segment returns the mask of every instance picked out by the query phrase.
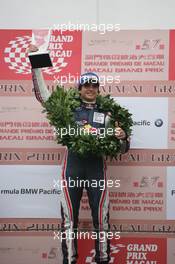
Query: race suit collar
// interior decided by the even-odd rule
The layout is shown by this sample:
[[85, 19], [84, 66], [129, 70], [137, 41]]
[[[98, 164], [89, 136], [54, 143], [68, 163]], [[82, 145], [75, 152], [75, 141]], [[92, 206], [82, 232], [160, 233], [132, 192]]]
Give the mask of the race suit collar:
[[82, 100], [82, 106], [89, 109], [92, 109], [96, 107], [96, 101], [90, 102], [88, 102], [84, 100]]

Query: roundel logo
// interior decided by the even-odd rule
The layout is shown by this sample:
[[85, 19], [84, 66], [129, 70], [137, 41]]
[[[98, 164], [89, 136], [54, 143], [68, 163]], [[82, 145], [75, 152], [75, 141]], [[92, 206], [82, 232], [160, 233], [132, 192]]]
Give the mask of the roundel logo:
[[[28, 47], [31, 42], [31, 37], [29, 36], [19, 36], [21, 37], [17, 37], [9, 42], [4, 51], [4, 62], [8, 64], [8, 68], [14, 71], [15, 73], [20, 74], [30, 74], [31, 72], [31, 68], [29, 59], [26, 51]], [[48, 68], [44, 68], [43, 71], [47, 74], [52, 75], [59, 72], [65, 67], [66, 67], [68, 63], [64, 62], [64, 57], [59, 57], [59, 58], [51, 56], [52, 58], [53, 67]]]
[[154, 120], [156, 121], [154, 122], [156, 127], [161, 127], [163, 124], [163, 120], [161, 119], [156, 119], [158, 120]]

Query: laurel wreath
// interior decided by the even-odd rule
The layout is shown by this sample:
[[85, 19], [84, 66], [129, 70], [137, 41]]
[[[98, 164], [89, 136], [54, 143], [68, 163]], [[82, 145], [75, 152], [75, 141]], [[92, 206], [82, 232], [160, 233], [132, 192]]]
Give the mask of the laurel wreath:
[[[57, 86], [56, 89], [45, 103], [43, 103], [44, 111], [46, 114], [50, 124], [55, 127], [56, 131], [65, 128], [71, 127], [77, 129], [78, 126], [74, 118], [74, 112], [79, 106], [80, 108], [82, 102], [79, 93], [77, 89], [71, 88], [67, 90], [61, 86]], [[61, 137], [59, 134], [56, 134], [57, 143], [67, 146], [71, 150], [76, 153], [82, 156], [86, 156], [88, 153], [93, 154], [97, 156], [105, 156], [116, 157], [120, 153], [121, 145], [121, 141], [116, 138], [115, 135], [107, 135], [103, 138], [93, 134], [89, 133], [86, 133], [79, 135], [76, 134], [72, 135], [67, 134]], [[108, 127], [115, 129], [115, 123], [116, 119], [119, 123], [119, 126], [125, 131], [128, 137], [131, 135], [133, 122], [132, 117], [131, 119], [132, 114], [125, 108], [116, 103], [113, 98], [110, 98], [110, 95], [102, 96], [98, 94], [96, 101], [98, 112], [106, 113], [110, 112], [110, 121]]]

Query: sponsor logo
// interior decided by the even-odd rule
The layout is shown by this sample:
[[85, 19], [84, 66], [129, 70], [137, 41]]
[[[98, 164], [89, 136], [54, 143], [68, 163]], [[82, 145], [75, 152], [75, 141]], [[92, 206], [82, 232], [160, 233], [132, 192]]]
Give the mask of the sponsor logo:
[[[70, 34], [66, 32], [61, 35], [59, 31], [55, 30], [56, 31], [52, 31], [52, 35], [50, 36], [50, 40], [48, 48], [50, 52], [50, 56], [52, 60], [53, 67], [43, 68], [43, 72], [47, 74], [52, 76], [61, 72], [64, 68], [68, 66], [68, 62], [70, 62], [74, 55], [75, 51], [74, 43], [76, 40], [78, 33], [75, 37], [74, 33]], [[23, 35], [21, 36], [17, 36], [10, 40], [6, 45], [4, 49], [4, 61], [8, 66], [9, 69], [13, 71], [17, 74], [27, 75], [31, 73], [31, 67], [27, 52], [27, 50], [32, 40], [31, 36]]]
[[[27, 49], [29, 45], [31, 42], [31, 37], [29, 36], [23, 36], [21, 37], [17, 37], [13, 40], [10, 41], [4, 51], [5, 56], [4, 59], [5, 61], [8, 65], [9, 69], [13, 70], [15, 73], [20, 74], [30, 74], [31, 72], [31, 68], [29, 60], [27, 53]], [[52, 75], [61, 71], [62, 69], [63, 68], [67, 66], [67, 63], [64, 62], [65, 55], [63, 54], [58, 56], [58, 50], [56, 54], [56, 52], [52, 51], [51, 55], [53, 66], [52, 68], [47, 68], [43, 69], [43, 72], [48, 73], [46, 74]]]
[[138, 121], [134, 121], [134, 125], [137, 126], [150, 126], [151, 124], [151, 122], [147, 120], [142, 120]]
[[[117, 244], [114, 246], [115, 245], [110, 245], [111, 255], [111, 259], [109, 263], [110, 264], [115, 263], [115, 255], [119, 253], [121, 250], [121, 249], [126, 247], [125, 245], [121, 244]], [[96, 264], [95, 259], [95, 251], [93, 248], [90, 252], [90, 256], [87, 256], [86, 259], [85, 263]]]
[[162, 119], [159, 119], [155, 120], [155, 126], [157, 127], [161, 127], [163, 124], [163, 120]]

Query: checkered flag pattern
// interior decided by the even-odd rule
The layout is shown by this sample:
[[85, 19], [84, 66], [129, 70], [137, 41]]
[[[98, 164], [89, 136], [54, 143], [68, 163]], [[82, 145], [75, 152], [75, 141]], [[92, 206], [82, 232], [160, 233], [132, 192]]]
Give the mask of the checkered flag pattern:
[[[31, 37], [29, 36], [23, 36], [21, 37], [17, 37], [13, 40], [10, 41], [4, 51], [4, 59], [5, 61], [8, 65], [9, 69], [13, 70], [18, 74], [27, 74], [31, 73], [31, 67], [29, 59], [26, 51], [28, 47], [31, 42]], [[67, 63], [65, 62], [63, 57], [61, 58], [53, 57], [55, 58], [52, 58], [53, 67], [44, 68], [43, 71], [47, 74], [52, 75], [61, 71], [62, 69], [63, 68], [67, 66]]]

